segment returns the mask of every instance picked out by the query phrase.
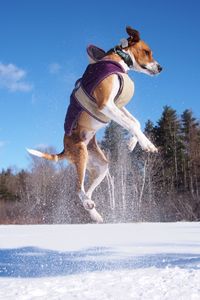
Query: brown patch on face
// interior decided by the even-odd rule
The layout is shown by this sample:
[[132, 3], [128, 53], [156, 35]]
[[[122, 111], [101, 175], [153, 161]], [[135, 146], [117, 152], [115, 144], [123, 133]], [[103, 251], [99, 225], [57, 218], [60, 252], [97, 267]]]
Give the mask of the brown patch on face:
[[148, 45], [143, 41], [141, 39], [140, 41], [132, 45], [130, 45], [129, 49], [133, 54], [137, 63], [142, 66], [143, 65], [147, 65], [145, 64], [150, 63], [154, 61], [152, 54], [152, 52]]

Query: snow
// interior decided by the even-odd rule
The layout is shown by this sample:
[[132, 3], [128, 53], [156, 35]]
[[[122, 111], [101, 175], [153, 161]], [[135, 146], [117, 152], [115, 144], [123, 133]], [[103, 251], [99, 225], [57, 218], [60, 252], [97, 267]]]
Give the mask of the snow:
[[200, 223], [182, 223], [148, 223], [126, 224], [107, 224], [99, 225], [95, 224], [79, 225], [0, 225], [0, 300], [8, 300], [60, 300], [138, 300], [200, 300]]

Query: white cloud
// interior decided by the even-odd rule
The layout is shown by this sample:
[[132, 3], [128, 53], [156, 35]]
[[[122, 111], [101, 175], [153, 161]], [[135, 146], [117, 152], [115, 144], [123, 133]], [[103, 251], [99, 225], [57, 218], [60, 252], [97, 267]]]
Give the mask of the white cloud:
[[58, 74], [61, 69], [61, 65], [57, 63], [51, 63], [49, 66], [49, 70], [50, 74]]
[[25, 80], [27, 75], [25, 70], [19, 68], [13, 64], [4, 64], [0, 63], [0, 88], [5, 88], [13, 92], [17, 91], [26, 92], [32, 90], [32, 85], [26, 82]]

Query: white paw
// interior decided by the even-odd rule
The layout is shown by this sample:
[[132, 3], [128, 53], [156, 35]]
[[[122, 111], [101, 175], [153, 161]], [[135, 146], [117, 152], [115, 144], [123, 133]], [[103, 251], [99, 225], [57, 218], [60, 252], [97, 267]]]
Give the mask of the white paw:
[[83, 205], [86, 210], [91, 210], [95, 208], [95, 204], [94, 201], [91, 200], [91, 199], [87, 199], [83, 201]]
[[103, 223], [103, 219], [101, 215], [99, 214], [95, 208], [91, 209], [93, 210], [89, 210], [89, 212], [91, 219], [97, 223]]
[[158, 149], [154, 146], [152, 142], [150, 142], [146, 137], [141, 140], [139, 142], [142, 149], [147, 152], [157, 153], [158, 151]]

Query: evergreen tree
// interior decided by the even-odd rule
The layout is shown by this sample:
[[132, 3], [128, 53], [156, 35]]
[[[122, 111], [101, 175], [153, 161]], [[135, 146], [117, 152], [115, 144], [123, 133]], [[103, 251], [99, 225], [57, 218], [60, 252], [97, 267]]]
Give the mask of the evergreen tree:
[[180, 120], [178, 119], [176, 111], [169, 106], [165, 106], [161, 117], [158, 124], [155, 128], [155, 133], [156, 143], [160, 150], [161, 151], [164, 163], [164, 170], [163, 168], [164, 175], [164, 179], [167, 183], [169, 188], [171, 185], [171, 190], [175, 186], [177, 186], [179, 181], [179, 159], [180, 159], [183, 146], [182, 147], [180, 132], [181, 134], [181, 127]]
[[184, 146], [184, 155], [183, 170], [184, 186], [187, 191], [188, 188], [193, 196], [195, 192], [197, 194], [199, 194], [199, 180], [198, 178], [200, 174], [200, 133], [199, 122], [197, 122], [196, 118], [194, 118], [192, 111], [187, 109], [188, 110], [185, 110], [181, 116], [182, 126], [182, 138]]
[[144, 132], [147, 137], [153, 142], [155, 141], [155, 128], [153, 122], [151, 120], [147, 120], [147, 123], [146, 121]]

